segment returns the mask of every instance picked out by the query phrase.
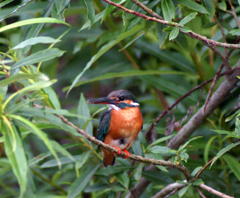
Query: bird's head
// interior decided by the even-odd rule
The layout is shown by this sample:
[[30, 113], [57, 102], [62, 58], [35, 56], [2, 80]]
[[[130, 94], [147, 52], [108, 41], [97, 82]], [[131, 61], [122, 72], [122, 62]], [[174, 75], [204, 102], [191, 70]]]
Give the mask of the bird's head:
[[88, 99], [89, 103], [94, 104], [107, 104], [111, 107], [110, 108], [118, 110], [121, 108], [130, 107], [135, 107], [140, 105], [136, 102], [134, 95], [130, 92], [126, 90], [115, 90], [117, 91], [113, 91], [106, 97], [98, 98]]

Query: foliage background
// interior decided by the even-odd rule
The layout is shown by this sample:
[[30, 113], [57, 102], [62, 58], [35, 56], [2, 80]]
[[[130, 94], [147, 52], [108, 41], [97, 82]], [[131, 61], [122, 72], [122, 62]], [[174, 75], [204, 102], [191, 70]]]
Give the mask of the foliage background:
[[[105, 108], [87, 104], [86, 98], [104, 96], [114, 89], [127, 89], [133, 92], [140, 103], [144, 117], [144, 128], [130, 152], [157, 159], [169, 158], [173, 161], [184, 164], [191, 172], [195, 172], [212, 158], [217, 159], [211, 168], [206, 169], [196, 184], [191, 183], [171, 197], [200, 197], [196, 187], [202, 182], [222, 192], [236, 197], [240, 196], [239, 186], [240, 172], [238, 139], [240, 133], [239, 108], [239, 87], [235, 87], [226, 99], [205, 121], [192, 135], [193, 140], [177, 151], [166, 147], [169, 140], [197, 111], [204, 104], [210, 89], [209, 84], [187, 97], [158, 124], [154, 131], [157, 137], [154, 143], [150, 144], [145, 137], [147, 131], [154, 118], [185, 93], [202, 82], [215, 76], [222, 62], [221, 57], [201, 42], [178, 32], [178, 29], [147, 21], [140, 18], [123, 12], [98, 0], [5, 0], [0, 3], [0, 65], [1, 69], [0, 96], [1, 135], [0, 140], [0, 193], [2, 198], [13, 197], [44, 197], [48, 198], [99, 197], [125, 197], [131, 188], [143, 177], [151, 182], [140, 197], [151, 197], [170, 183], [184, 180], [184, 176], [178, 171], [159, 166], [153, 171], [144, 170], [146, 164], [118, 158], [115, 166], [103, 168], [100, 151], [97, 146], [87, 141], [72, 128], [55, 115], [63, 115], [91, 135], [96, 133], [99, 113]], [[236, 15], [240, 12], [239, 1], [230, 1], [204, 0], [200, 1], [186, 0], [179, 1], [175, 0], [141, 1], [169, 21], [180, 22], [186, 15], [189, 21], [184, 27], [212, 39], [224, 42], [235, 43], [239, 42], [239, 20]], [[228, 59], [232, 68], [239, 62], [239, 49], [234, 49]], [[120, 0], [127, 8], [142, 12], [132, 1]], [[214, 90], [225, 79], [221, 78], [216, 84]], [[228, 53], [227, 49], [219, 48], [222, 53]], [[207, 197], [216, 197], [205, 191]]]

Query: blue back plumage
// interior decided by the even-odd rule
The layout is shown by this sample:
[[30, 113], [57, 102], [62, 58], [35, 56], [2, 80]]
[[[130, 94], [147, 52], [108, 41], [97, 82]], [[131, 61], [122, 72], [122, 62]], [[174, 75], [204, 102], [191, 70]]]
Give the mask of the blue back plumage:
[[105, 137], [107, 134], [109, 129], [111, 116], [111, 110], [107, 110], [109, 111], [105, 111], [102, 115], [100, 119], [99, 127], [97, 133], [97, 139], [103, 141], [104, 141]]

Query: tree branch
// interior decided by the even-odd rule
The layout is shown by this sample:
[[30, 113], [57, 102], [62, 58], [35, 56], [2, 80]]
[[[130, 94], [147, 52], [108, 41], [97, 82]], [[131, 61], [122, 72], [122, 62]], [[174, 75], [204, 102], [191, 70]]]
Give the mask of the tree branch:
[[216, 195], [222, 198], [235, 198], [232, 196], [230, 196], [216, 190], [204, 184], [200, 184], [199, 186], [200, 188], [205, 190], [212, 194]]
[[167, 21], [159, 18], [153, 17], [151, 17], [133, 10], [129, 9], [125, 7], [120, 4], [113, 2], [109, 0], [102, 0], [105, 2], [118, 8], [123, 10], [123, 11], [134, 15], [142, 18], [148, 21], [152, 21], [160, 23], [166, 25], [180, 28], [180, 32], [189, 36], [192, 38], [199, 40], [203, 42], [208, 46], [212, 46], [213, 47], [217, 46], [227, 48], [232, 48], [236, 49], [240, 48], [240, 44], [232, 44], [220, 42], [213, 40], [209, 39], [206, 37], [202, 35], [196, 33], [192, 31], [191, 32], [187, 32], [181, 29], [182, 26], [176, 23]]
[[204, 106], [202, 106], [200, 110], [189, 120], [173, 139], [172, 138], [168, 144], [169, 147], [174, 149], [179, 147], [194, 131], [197, 128], [201, 125], [205, 118], [215, 110], [225, 99], [228, 95], [229, 93], [235, 85], [238, 80], [236, 76], [240, 75], [240, 67], [237, 67], [231, 75], [227, 78], [225, 80], [219, 87], [215, 92], [210, 99], [208, 103], [208, 105], [204, 112]]
[[172, 193], [172, 192], [176, 192], [178, 191], [187, 185], [188, 184], [173, 183], [171, 184], [170, 184], [165, 187], [160, 191], [150, 198], [163, 198], [168, 195]]

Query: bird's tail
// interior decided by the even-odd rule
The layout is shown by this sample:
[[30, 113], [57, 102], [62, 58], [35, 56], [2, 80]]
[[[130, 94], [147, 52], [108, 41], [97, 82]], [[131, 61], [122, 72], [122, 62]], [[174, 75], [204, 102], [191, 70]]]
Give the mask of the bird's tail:
[[114, 165], [115, 160], [115, 156], [114, 153], [107, 150], [103, 149], [103, 156], [104, 154], [103, 158], [103, 162], [104, 166], [113, 165]]

